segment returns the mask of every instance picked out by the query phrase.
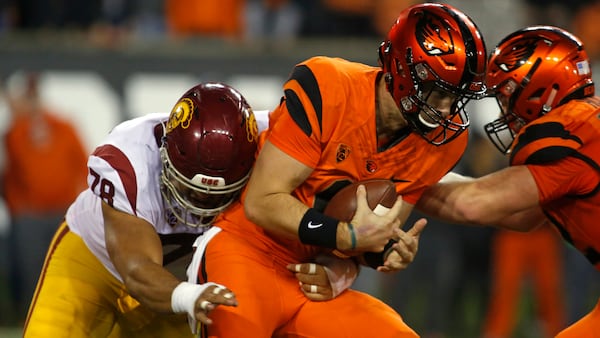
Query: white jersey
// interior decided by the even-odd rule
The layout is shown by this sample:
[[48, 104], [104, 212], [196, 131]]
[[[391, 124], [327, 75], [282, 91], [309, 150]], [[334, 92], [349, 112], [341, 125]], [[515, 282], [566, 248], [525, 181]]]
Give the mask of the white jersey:
[[[106, 248], [101, 200], [111, 201], [113, 208], [143, 219], [152, 225], [161, 238], [163, 245], [174, 244], [180, 246], [178, 256], [192, 251], [192, 244], [198, 235], [207, 229], [195, 228], [176, 223], [175, 218], [169, 216], [160, 190], [160, 177], [162, 166], [159, 149], [163, 129], [162, 124], [167, 121], [169, 114], [161, 113], [148, 115], [123, 122], [114, 128], [88, 158], [88, 189], [82, 192], [68, 209], [66, 216], [66, 221], [72, 231], [82, 237], [89, 249], [118, 280], [123, 281], [111, 261]], [[268, 111], [256, 111], [255, 114], [260, 132], [268, 126]], [[179, 257], [164, 256], [164, 264]]]

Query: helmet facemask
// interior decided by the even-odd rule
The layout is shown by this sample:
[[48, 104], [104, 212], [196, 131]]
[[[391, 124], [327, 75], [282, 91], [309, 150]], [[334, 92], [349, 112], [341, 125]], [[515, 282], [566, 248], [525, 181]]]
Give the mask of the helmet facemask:
[[502, 154], [509, 154], [512, 145], [516, 136], [520, 130], [527, 122], [515, 112], [515, 100], [520, 96], [520, 91], [516, 82], [512, 79], [508, 79], [505, 83], [498, 87], [499, 89], [494, 88], [490, 89], [490, 93], [495, 93], [495, 98], [501, 111], [501, 116], [495, 120], [484, 125], [485, 131], [491, 141]]
[[[161, 190], [162, 195], [167, 208], [177, 220], [180, 223], [192, 227], [206, 227], [211, 225], [217, 215], [223, 211], [238, 197], [241, 190], [245, 185], [249, 177], [249, 173], [243, 178], [227, 186], [224, 179], [220, 177], [214, 177], [198, 174], [191, 180], [178, 171], [170, 160], [166, 148], [163, 144], [160, 149], [162, 164], [162, 170], [160, 178]], [[204, 184], [201, 182], [209, 182], [212, 184]]]
[[[411, 90], [409, 95], [400, 99], [401, 109], [402, 114], [411, 124], [417, 133], [430, 143], [436, 145], [440, 145], [451, 141], [467, 129], [470, 123], [468, 115], [465, 109], [466, 105], [474, 95], [464, 90], [455, 87], [444, 81], [427, 66], [427, 64], [420, 63], [415, 65], [409, 65], [411, 75], [414, 85], [414, 90]], [[428, 102], [434, 96], [452, 99], [448, 113], [446, 113], [434, 107]]]

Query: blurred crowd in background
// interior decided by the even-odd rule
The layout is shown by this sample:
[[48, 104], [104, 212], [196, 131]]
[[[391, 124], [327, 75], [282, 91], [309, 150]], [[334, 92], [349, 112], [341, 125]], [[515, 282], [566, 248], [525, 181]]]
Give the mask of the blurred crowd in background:
[[[432, 219], [421, 237], [420, 250], [414, 263], [405, 271], [392, 275], [384, 275], [363, 269], [355, 287], [377, 296], [397, 309], [409, 324], [426, 338], [477, 337], [493, 338], [510, 337], [548, 337], [590, 310], [600, 293], [600, 276], [576, 251], [567, 246], [555, 232], [524, 234], [440, 223]], [[132, 39], [179, 39], [191, 36], [201, 36], [245, 43], [268, 41], [293, 43], [296, 39], [316, 38], [372, 37], [374, 50], [401, 9], [418, 1], [400, 0], [69, 0], [0, 0], [0, 34], [27, 32], [75, 32], [88, 35], [90, 42], [114, 49]], [[1, 192], [10, 224], [8, 232], [3, 237], [0, 259], [0, 326], [21, 326], [52, 234], [67, 206], [85, 183], [85, 150], [75, 128], [46, 109], [39, 99], [36, 74], [30, 73], [24, 79], [21, 89], [6, 97], [11, 116], [2, 130]], [[506, 34], [525, 25], [543, 24], [560, 26], [580, 36], [592, 60], [600, 59], [600, 0], [511, 0], [507, 1], [463, 0], [447, 2], [470, 14], [486, 34], [489, 51]], [[482, 121], [475, 119], [471, 142], [466, 155], [457, 170], [467, 175], [480, 176], [505, 166], [507, 162], [481, 132]], [[38, 168], [59, 175], [40, 177]], [[474, 106], [475, 110], [490, 107], [482, 104]]]
[[[73, 30], [89, 33], [91, 39], [100, 43], [117, 44], [124, 39], [149, 39], [178, 38], [197, 35], [251, 41], [258, 39], [276, 39], [280, 41], [307, 37], [340, 36], [383, 36], [400, 10], [409, 5], [420, 2], [415, 0], [168, 0], [95, 0], [89, 1], [67, 0], [56, 1], [46, 0], [0, 0], [0, 28], [2, 32], [42, 30]], [[488, 1], [461, 0], [445, 2], [460, 6], [477, 19], [480, 10], [487, 23], [510, 23], [520, 16], [524, 18], [527, 24], [554, 24], [573, 32], [586, 41], [590, 54], [597, 55], [600, 42], [600, 33], [593, 25], [600, 16], [600, 2], [593, 0], [526, 0]], [[491, 32], [495, 25], [484, 25], [480, 21], [483, 32]]]

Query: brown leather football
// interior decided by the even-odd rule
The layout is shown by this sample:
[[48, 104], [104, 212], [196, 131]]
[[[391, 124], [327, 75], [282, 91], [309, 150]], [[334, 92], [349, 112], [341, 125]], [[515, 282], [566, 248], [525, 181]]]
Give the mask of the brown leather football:
[[397, 198], [394, 184], [391, 180], [383, 179], [371, 179], [353, 183], [343, 188], [334, 195], [329, 202], [324, 210], [324, 214], [338, 219], [347, 222], [351, 221], [356, 210], [356, 190], [359, 185], [364, 185], [366, 189], [368, 205], [376, 214], [383, 214], [389, 210], [394, 204]]

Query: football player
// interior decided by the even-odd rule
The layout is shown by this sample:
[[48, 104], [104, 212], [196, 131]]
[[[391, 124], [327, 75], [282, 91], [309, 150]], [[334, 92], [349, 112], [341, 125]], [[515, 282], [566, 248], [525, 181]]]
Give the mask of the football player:
[[[579, 250], [596, 268], [600, 270], [600, 228], [596, 223], [600, 215], [600, 98], [595, 95], [589, 59], [581, 41], [563, 29], [547, 26], [533, 26], [512, 33], [500, 42], [490, 57], [486, 83], [501, 108], [501, 116], [485, 126], [486, 133], [501, 152], [510, 155], [510, 167], [476, 179], [465, 177], [452, 173], [424, 193], [417, 206], [427, 213], [454, 222], [466, 224], [491, 225], [522, 231], [528, 231], [538, 226], [555, 226], [566, 240]], [[560, 338], [593, 337], [600, 333], [600, 301], [592, 312], [556, 336]]]
[[[438, 182], [459, 160], [466, 147], [469, 121], [465, 108], [467, 101], [482, 97], [485, 92], [484, 80], [487, 55], [481, 33], [472, 20], [456, 8], [442, 4], [427, 3], [412, 6], [401, 12], [379, 50], [381, 68], [330, 57], [313, 57], [295, 66], [283, 89], [283, 99], [271, 114], [268, 128], [242, 203], [233, 205], [214, 225], [221, 230], [194, 255], [205, 253], [204, 259], [196, 258], [198, 270], [189, 270], [199, 282], [211, 281], [226, 285], [235, 291], [240, 307], [217, 307], [211, 314], [213, 325], [203, 328], [204, 337], [396, 337], [419, 337], [393, 309], [371, 296], [350, 289], [326, 302], [314, 302], [306, 299], [323, 291], [324, 286], [308, 282], [298, 283], [294, 276], [298, 262], [305, 262], [336, 250], [349, 254], [369, 252], [364, 262], [382, 271], [394, 271], [405, 267], [414, 257], [418, 244], [418, 236], [427, 221], [421, 219], [406, 233], [399, 229], [425, 188]], [[329, 198], [347, 184], [373, 178], [393, 179], [401, 197], [386, 215], [377, 216], [367, 207], [364, 188], [357, 191], [358, 207], [352, 222], [344, 222], [325, 216], [322, 212]], [[388, 257], [382, 253], [388, 246], [393, 248]], [[308, 275], [318, 269], [309, 265]]]
[[184, 313], [203, 323], [211, 323], [206, 314], [217, 305], [237, 306], [236, 297], [230, 289], [216, 283], [194, 284], [183, 282], [164, 267], [182, 257], [191, 258], [192, 244], [199, 234], [207, 232], [214, 219], [235, 200], [246, 183], [254, 161], [260, 125], [267, 125], [266, 111], [255, 114], [240, 93], [227, 85], [216, 83], [204, 83], [193, 87], [182, 96], [169, 114], [152, 114], [124, 122], [114, 128], [88, 158], [88, 189], [82, 192], [70, 207], [51, 244], [28, 315], [24, 330], [24, 337], [107, 337], [112, 330], [112, 337], [183, 337], [192, 335]]

